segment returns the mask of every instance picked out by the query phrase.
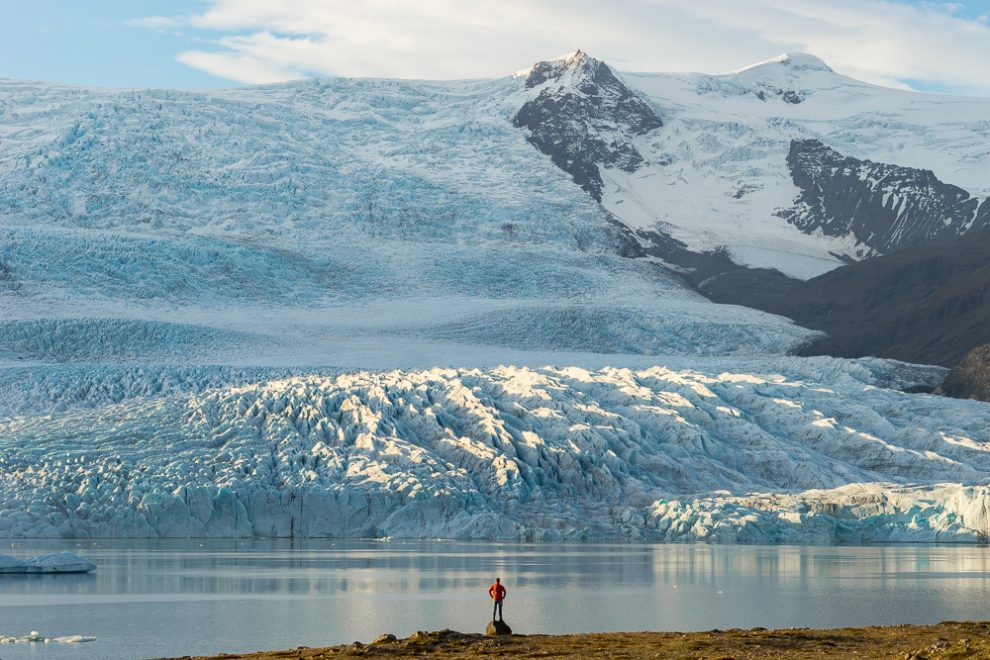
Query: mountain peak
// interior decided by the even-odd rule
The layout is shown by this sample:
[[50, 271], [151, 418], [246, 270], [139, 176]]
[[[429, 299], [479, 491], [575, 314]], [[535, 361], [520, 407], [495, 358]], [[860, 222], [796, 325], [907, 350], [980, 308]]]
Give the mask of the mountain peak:
[[600, 201], [604, 184], [599, 168], [605, 167], [632, 173], [645, 161], [634, 142], [636, 138], [662, 126], [662, 121], [648, 103], [627, 87], [606, 64], [579, 50], [552, 60], [536, 63], [525, 75], [528, 100], [522, 105], [513, 121], [516, 126], [529, 130], [529, 141], [572, 177], [584, 190]]
[[796, 70], [816, 70], [829, 72], [833, 71], [823, 60], [812, 54], [801, 52], [788, 52], [773, 59], [780, 64], [784, 65]]
[[748, 66], [733, 72], [737, 74], [751, 71], [771, 69], [775, 67], [782, 66], [792, 71], [817, 71], [830, 72], [834, 71], [822, 60], [813, 54], [801, 52], [787, 52], [765, 61]]
[[516, 77], [525, 77], [527, 80], [526, 84], [527, 88], [538, 86], [550, 80], [557, 80], [569, 71], [589, 71], [594, 73], [603, 63], [579, 49], [578, 50], [564, 54], [548, 60], [538, 62], [529, 68], [516, 73]]
[[554, 59], [563, 63], [566, 68], [579, 68], [593, 62], [597, 63], [598, 61], [580, 49], [573, 52], [565, 54]]
[[825, 84], [831, 83], [834, 73], [832, 69], [816, 56], [800, 52], [789, 52], [763, 62], [723, 75], [712, 78], [728, 82], [734, 93], [753, 94], [761, 100], [776, 98], [792, 104], [799, 104], [811, 96]]

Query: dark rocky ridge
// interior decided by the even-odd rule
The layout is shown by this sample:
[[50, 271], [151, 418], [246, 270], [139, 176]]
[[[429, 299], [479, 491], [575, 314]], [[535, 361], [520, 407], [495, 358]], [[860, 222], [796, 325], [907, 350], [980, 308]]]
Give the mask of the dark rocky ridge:
[[530, 130], [528, 140], [541, 152], [550, 156], [556, 166], [569, 173], [584, 190], [600, 202], [603, 182], [599, 172], [599, 166], [619, 168], [626, 171], [635, 171], [643, 162], [642, 155], [633, 144], [633, 138], [661, 127], [663, 123], [648, 104], [622, 83], [607, 65], [579, 51], [565, 60], [536, 63], [527, 77], [526, 88], [545, 86], [536, 97], [523, 105], [513, 120], [514, 126]]
[[794, 183], [801, 191], [793, 207], [777, 214], [808, 234], [820, 230], [826, 235], [838, 237], [851, 235], [875, 253], [886, 253], [896, 249], [959, 235], [986, 226], [990, 220], [990, 202], [984, 200], [982, 205], [964, 189], [942, 182], [930, 171], [846, 157], [816, 139], [791, 140], [787, 163]]

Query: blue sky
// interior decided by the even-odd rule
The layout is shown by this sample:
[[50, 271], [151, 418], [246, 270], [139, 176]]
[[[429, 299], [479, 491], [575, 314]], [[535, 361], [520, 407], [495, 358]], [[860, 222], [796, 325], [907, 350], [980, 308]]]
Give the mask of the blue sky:
[[176, 53], [206, 45], [211, 36], [200, 31], [168, 32], [131, 25], [129, 21], [145, 16], [175, 12], [190, 13], [203, 7], [200, 2], [153, 0], [128, 1], [124, 0], [4, 0], [0, 5], [0, 77], [111, 86], [194, 87], [231, 85], [230, 81], [181, 64], [176, 59]]
[[440, 78], [503, 76], [539, 60], [581, 48], [623, 70], [724, 72], [789, 51], [812, 51], [842, 73], [881, 84], [927, 90], [990, 96], [990, 0], [951, 2], [892, 0], [612, 0], [606, 4], [596, 0], [347, 0], [3, 0], [0, 27], [0, 77], [96, 85], [136, 87], [214, 87], [331, 75]]

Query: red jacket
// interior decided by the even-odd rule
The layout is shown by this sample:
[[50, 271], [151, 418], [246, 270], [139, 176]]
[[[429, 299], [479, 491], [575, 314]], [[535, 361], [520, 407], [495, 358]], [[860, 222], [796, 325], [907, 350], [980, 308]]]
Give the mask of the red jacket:
[[491, 585], [487, 593], [495, 600], [501, 600], [505, 598], [507, 591], [504, 586], [500, 583], [495, 583]]

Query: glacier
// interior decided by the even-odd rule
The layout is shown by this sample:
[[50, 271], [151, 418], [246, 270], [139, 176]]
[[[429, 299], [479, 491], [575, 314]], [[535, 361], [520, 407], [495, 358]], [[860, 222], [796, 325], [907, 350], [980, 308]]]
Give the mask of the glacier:
[[[601, 205], [532, 145], [511, 119], [542, 88], [526, 89], [524, 76], [449, 82], [333, 79], [208, 91], [95, 89], [0, 79], [0, 537], [301, 537], [338, 536], [764, 542], [979, 541], [987, 537], [990, 412], [986, 404], [902, 392], [937, 386], [945, 370], [878, 359], [796, 358], [790, 354], [819, 335], [784, 318], [704, 299], [658, 259], [630, 258], [623, 227], [663, 229], [697, 250], [730, 245], [735, 260], [804, 276], [830, 269], [859, 248], [845, 240], [802, 233], [773, 213], [797, 195], [783, 162], [790, 139], [823, 137], [852, 156], [926, 166], [985, 195], [986, 102], [970, 98], [954, 102], [954, 121], [943, 120], [946, 98], [887, 90], [844, 79], [805, 57], [728, 74], [619, 74], [663, 119], [663, 126], [634, 136], [645, 170], [602, 169]], [[802, 103], [753, 95], [776, 86], [801, 92]]]
[[[198, 92], [85, 89], [1, 80], [0, 148], [0, 364], [154, 360], [169, 363], [306, 364], [375, 368], [447, 365], [446, 355], [468, 356], [492, 346], [484, 365], [519, 359], [505, 350], [714, 355], [725, 351], [785, 354], [815, 336], [811, 331], [743, 308], [714, 309], [674, 275], [650, 263], [621, 257], [621, 239], [599, 206], [543, 158], [509, 122], [520, 83], [513, 78], [446, 83], [378, 80], [318, 80], [237, 90]], [[574, 319], [567, 333], [543, 336], [563, 318]], [[720, 342], [693, 341], [701, 327]]]

